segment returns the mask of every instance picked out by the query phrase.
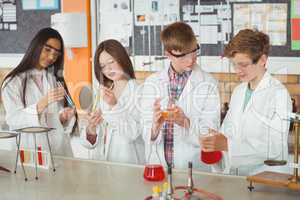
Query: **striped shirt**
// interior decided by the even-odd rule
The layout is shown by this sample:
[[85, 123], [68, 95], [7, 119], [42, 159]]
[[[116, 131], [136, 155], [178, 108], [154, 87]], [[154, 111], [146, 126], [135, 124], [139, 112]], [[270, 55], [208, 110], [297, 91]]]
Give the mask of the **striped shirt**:
[[[168, 90], [169, 100], [168, 105], [175, 104], [176, 101], [178, 101], [188, 80], [190, 76], [192, 71], [186, 71], [180, 74], [175, 71], [171, 65], [168, 72], [169, 79], [169, 83]], [[166, 163], [170, 166], [173, 166], [173, 153], [174, 139], [173, 135], [174, 129], [174, 122], [172, 121], [166, 121], [163, 126], [164, 140], [164, 150]]]

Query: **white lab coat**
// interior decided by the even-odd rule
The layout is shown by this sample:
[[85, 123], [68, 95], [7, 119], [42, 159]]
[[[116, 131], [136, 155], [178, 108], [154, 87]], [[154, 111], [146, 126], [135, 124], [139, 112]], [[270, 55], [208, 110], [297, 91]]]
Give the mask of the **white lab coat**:
[[237, 172], [238, 175], [247, 175], [252, 174], [266, 170], [277, 171], [283, 170], [283, 167], [269, 167], [263, 164], [265, 159], [276, 159], [281, 160], [283, 159], [288, 160], [288, 151], [287, 140], [289, 128], [289, 121], [287, 121], [288, 115], [292, 110], [291, 98], [287, 90], [279, 81], [275, 79], [266, 71], [263, 78], [253, 92], [251, 97], [243, 112], [243, 108], [245, 95], [248, 83], [242, 83], [235, 88], [232, 95], [228, 112], [221, 127], [221, 131], [225, 134], [228, 139], [228, 154], [225, 173]]
[[[104, 101], [102, 96], [100, 94], [100, 100], [97, 105], [97, 108], [100, 108], [103, 114], [104, 122], [97, 126], [96, 130], [97, 134], [97, 139], [95, 144], [93, 146], [86, 138], [86, 130], [87, 124], [81, 126], [81, 131], [82, 145], [91, 150], [89, 159], [103, 160], [115, 162], [120, 162], [138, 164], [144, 164], [144, 146], [141, 134], [136, 103], [137, 99], [136, 96], [139, 86], [135, 80], [131, 78], [128, 82], [121, 95], [118, 99], [117, 104], [111, 109], [108, 104]], [[107, 132], [106, 143], [104, 143], [104, 135], [105, 131]]]
[[[174, 123], [174, 168], [187, 168], [189, 160], [193, 162], [193, 166], [201, 170], [210, 171], [210, 167], [200, 162], [200, 152], [199, 135], [203, 133], [207, 133], [208, 128], [219, 128], [220, 118], [220, 102], [217, 81], [209, 74], [201, 70], [199, 66], [195, 65], [193, 70], [176, 105], [179, 106], [190, 120], [190, 128], [188, 129], [181, 127]], [[165, 98], [168, 98], [168, 89], [169, 79], [168, 72], [169, 68], [167, 67], [162, 71], [154, 74], [147, 78], [143, 87], [143, 95], [141, 105], [143, 108], [142, 112], [143, 136], [145, 142], [146, 162], [150, 163], [158, 163], [160, 158], [163, 165], [166, 165], [164, 154], [164, 141], [163, 133], [162, 129], [155, 141], [151, 141], [151, 130], [153, 118], [153, 108], [154, 102], [157, 98], [161, 98], [161, 102], [163, 102]], [[157, 148], [159, 159], [155, 152]]]
[[[51, 127], [57, 129], [49, 132], [49, 137], [53, 154], [67, 156], [72, 156], [72, 151], [70, 143], [70, 133], [75, 121], [75, 116], [63, 126], [59, 119], [59, 113], [63, 108], [63, 101], [51, 103], [39, 116], [37, 112], [37, 103], [50, 89], [56, 87], [56, 81], [54, 76], [49, 72], [42, 70], [43, 76], [43, 94], [39, 89], [34, 80], [33, 75], [34, 73], [38, 73], [36, 68], [23, 73], [22, 73], [15, 77], [10, 81], [8, 83], [3, 89], [2, 87], [2, 98], [6, 114], [6, 122], [11, 130], [27, 127], [38, 126]], [[32, 134], [23, 133], [21, 140], [21, 148], [28, 149], [34, 149], [34, 140]], [[42, 150], [48, 151], [47, 139], [45, 134], [37, 134], [37, 145], [41, 146]], [[26, 107], [22, 102], [23, 87], [25, 76], [27, 76], [27, 84], [25, 94]], [[15, 142], [12, 147], [15, 148]]]

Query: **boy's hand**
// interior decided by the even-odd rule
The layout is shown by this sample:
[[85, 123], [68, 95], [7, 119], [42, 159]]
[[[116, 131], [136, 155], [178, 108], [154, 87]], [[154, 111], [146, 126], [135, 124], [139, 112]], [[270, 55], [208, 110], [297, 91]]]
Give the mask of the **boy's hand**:
[[207, 152], [218, 151], [228, 151], [228, 148], [227, 139], [223, 134], [211, 129], [209, 130], [209, 134], [208, 136], [200, 137], [199, 140], [200, 143], [203, 151]]
[[173, 112], [174, 118], [173, 118], [175, 123], [182, 127], [187, 128], [191, 127], [190, 126], [190, 121], [188, 117], [186, 116], [181, 108], [175, 105]]
[[153, 106], [154, 106], [153, 109], [153, 122], [151, 132], [151, 139], [155, 140], [157, 137], [159, 133], [159, 131], [161, 128], [164, 122], [164, 118], [163, 118], [161, 109], [160, 108], [160, 99], [156, 99]]

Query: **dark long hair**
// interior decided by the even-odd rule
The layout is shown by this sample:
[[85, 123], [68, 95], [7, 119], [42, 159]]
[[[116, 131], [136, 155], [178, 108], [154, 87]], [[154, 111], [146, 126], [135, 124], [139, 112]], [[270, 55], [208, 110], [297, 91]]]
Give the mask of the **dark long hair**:
[[99, 83], [99, 84], [103, 84], [104, 86], [108, 87], [112, 84], [112, 80], [108, 79], [103, 73], [100, 67], [99, 58], [100, 54], [104, 51], [105, 51], [113, 57], [116, 62], [120, 65], [122, 69], [125, 73], [128, 79], [135, 79], [135, 76], [133, 66], [131, 61], [127, 53], [125, 48], [123, 47], [121, 43], [116, 40], [112, 39], [111, 39], [103, 41], [99, 44], [96, 50], [94, 58], [94, 68], [95, 76]]
[[[39, 59], [43, 48], [46, 43], [49, 39], [56, 39], [60, 41], [61, 47], [61, 55], [57, 57], [56, 61], [50, 66], [46, 68], [46, 72], [52, 72], [55, 77], [56, 81], [58, 81], [62, 83], [65, 90], [67, 94], [71, 97], [63, 76], [64, 62], [64, 44], [63, 40], [61, 36], [57, 31], [53, 29], [48, 27], [49, 28], [44, 28], [39, 31], [32, 40], [29, 45], [26, 51], [24, 56], [19, 64], [10, 72], [8, 74], [4, 79], [1, 85], [2, 91], [6, 86], [12, 79], [18, 75], [27, 71], [35, 68], [39, 63]], [[24, 107], [26, 106], [26, 100], [25, 96], [27, 84], [27, 75], [25, 75], [24, 80], [22, 80], [23, 89], [22, 100]], [[77, 127], [78, 116], [76, 111], [75, 118], [76, 116], [76, 122], [72, 130], [72, 135]], [[64, 101], [64, 107], [68, 106], [67, 100], [65, 96]]]

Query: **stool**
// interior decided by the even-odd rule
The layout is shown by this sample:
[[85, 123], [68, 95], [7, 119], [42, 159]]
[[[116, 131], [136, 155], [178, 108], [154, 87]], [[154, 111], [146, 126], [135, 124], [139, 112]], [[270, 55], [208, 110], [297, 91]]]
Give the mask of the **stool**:
[[[22, 134], [32, 134], [34, 139], [35, 155], [34, 153], [35, 163], [35, 179], [38, 180], [37, 171], [37, 151], [36, 138], [36, 134], [45, 134], [47, 139], [47, 142], [49, 150], [51, 161], [54, 173], [56, 171], [54, 163], [54, 159], [53, 159], [51, 147], [49, 139], [49, 131], [54, 130], [54, 128], [42, 127], [26, 127], [24, 128], [14, 130], [18, 133], [19, 139], [19, 145], [20, 145], [21, 138]], [[20, 150], [18, 146], [17, 158], [16, 159], [15, 171], [16, 173], [18, 159], [20, 152]], [[22, 168], [23, 166], [23, 162], [21, 162], [22, 164]], [[25, 170], [24, 173], [25, 175]]]
[[[0, 139], [4, 139], [13, 138], [15, 137], [16, 138], [17, 152], [17, 158], [18, 156], [20, 144], [20, 138], [18, 141], [18, 133], [10, 131], [5, 131], [1, 130], [0, 133]], [[26, 182], [27, 180], [27, 178], [24, 167], [22, 161], [21, 164], [23, 171], [25, 179]], [[9, 172], [11, 171], [5, 168], [0, 166], [0, 170], [7, 171], [5, 172]], [[14, 172], [16, 173], [16, 168]]]

